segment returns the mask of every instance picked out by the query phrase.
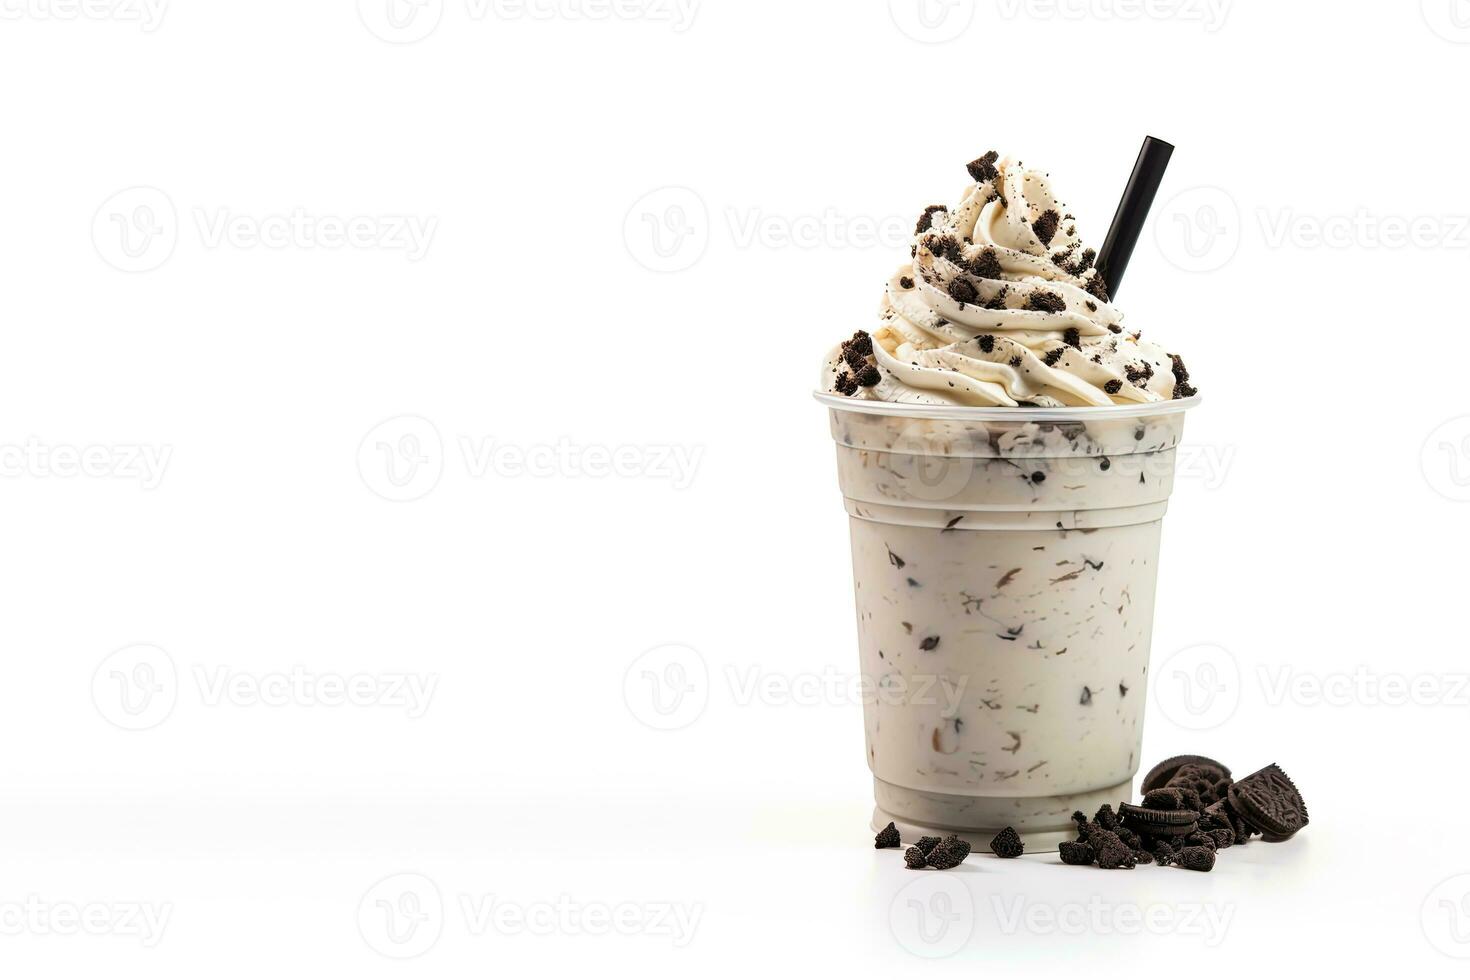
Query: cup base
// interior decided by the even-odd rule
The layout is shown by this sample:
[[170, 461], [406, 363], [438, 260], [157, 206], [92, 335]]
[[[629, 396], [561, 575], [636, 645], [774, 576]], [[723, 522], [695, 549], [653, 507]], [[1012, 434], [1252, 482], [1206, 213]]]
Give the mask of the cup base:
[[[900, 833], [903, 847], [912, 846], [921, 836], [946, 837], [953, 835], [967, 841], [975, 853], [987, 853], [991, 841], [1002, 828], [990, 829], [959, 829], [918, 824], [875, 806], [872, 818], [872, 828], [875, 833], [893, 822]], [[1040, 853], [1055, 850], [1060, 843], [1076, 839], [1075, 831], [1038, 831], [1026, 832], [1017, 830], [1028, 853]]]
[[945, 836], [955, 834], [982, 846], [988, 846], [991, 837], [1007, 826], [1014, 828], [1027, 842], [1050, 834], [1054, 843], [1073, 838], [1076, 830], [1070, 815], [1079, 809], [1090, 818], [1104, 803], [1115, 805], [1131, 799], [1131, 779], [1115, 785], [1084, 792], [1042, 797], [973, 797], [931, 793], [904, 788], [875, 778], [875, 831], [893, 821], [907, 843], [919, 836]]

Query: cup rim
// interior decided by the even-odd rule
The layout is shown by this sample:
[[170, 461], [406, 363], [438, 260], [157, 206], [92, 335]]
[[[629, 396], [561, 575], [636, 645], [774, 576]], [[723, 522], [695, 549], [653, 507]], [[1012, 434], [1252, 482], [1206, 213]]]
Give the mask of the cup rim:
[[814, 399], [831, 409], [861, 414], [893, 417], [985, 422], [1001, 421], [1046, 422], [1098, 422], [1156, 417], [1181, 414], [1199, 405], [1203, 397], [1198, 395], [1183, 399], [1107, 406], [1021, 407], [909, 404], [862, 399], [820, 391], [813, 391]]

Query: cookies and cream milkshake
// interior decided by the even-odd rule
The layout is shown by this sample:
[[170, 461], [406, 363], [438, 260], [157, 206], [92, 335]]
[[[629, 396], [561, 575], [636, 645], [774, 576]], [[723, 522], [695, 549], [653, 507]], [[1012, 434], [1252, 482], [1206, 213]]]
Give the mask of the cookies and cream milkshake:
[[[973, 181], [956, 207], [926, 207], [917, 224], [911, 258], [888, 282], [876, 327], [839, 344], [823, 364], [821, 399], [828, 407], [851, 532], [862, 675], [907, 696], [874, 698], [865, 707], [868, 762], [875, 778], [875, 828], [894, 820], [907, 837], [942, 830], [981, 837], [1009, 825], [1027, 834], [1067, 829], [1071, 812], [1125, 799], [1139, 760], [1161, 522], [1172, 483], [1184, 411], [1198, 401], [1181, 358], [1124, 325], [1070, 212], [1055, 196], [1046, 175], [991, 152], [968, 165]], [[959, 691], [959, 698], [921, 696], [934, 690]]]

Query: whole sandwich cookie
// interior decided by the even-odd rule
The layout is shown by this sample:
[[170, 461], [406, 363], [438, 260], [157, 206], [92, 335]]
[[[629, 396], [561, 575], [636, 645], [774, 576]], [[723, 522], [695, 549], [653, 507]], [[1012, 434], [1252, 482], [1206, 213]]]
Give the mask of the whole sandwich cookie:
[[1198, 827], [1199, 813], [1193, 810], [1175, 809], [1159, 809], [1122, 803], [1118, 811], [1125, 826], [1141, 834], [1146, 834], [1156, 837], [1182, 837], [1193, 833]]
[[1309, 823], [1305, 803], [1293, 782], [1279, 766], [1272, 764], [1230, 785], [1228, 796], [1231, 806], [1243, 820], [1261, 833], [1263, 840], [1270, 842], [1280, 842], [1288, 839]]

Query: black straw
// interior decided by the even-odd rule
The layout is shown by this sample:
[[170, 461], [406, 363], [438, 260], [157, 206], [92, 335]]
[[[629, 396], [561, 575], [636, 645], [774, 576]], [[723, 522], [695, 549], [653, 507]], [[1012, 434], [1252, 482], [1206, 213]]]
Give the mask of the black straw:
[[1146, 137], [1104, 243], [1096, 261], [1097, 268], [1112, 297], [1116, 297], [1126, 268], [1142, 231], [1173, 150], [1173, 145], [1150, 136]]

